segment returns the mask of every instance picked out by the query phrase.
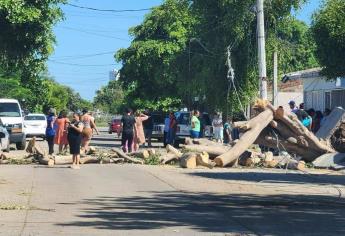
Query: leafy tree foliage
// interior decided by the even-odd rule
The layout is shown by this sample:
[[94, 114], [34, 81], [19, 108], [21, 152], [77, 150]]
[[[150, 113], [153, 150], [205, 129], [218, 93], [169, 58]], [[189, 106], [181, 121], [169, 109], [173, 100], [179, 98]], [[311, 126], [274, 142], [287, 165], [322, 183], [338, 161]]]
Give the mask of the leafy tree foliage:
[[[235, 111], [240, 109], [239, 101], [246, 105], [257, 95], [258, 88], [257, 69], [256, 15], [254, 11], [255, 0], [210, 0], [166, 0], [162, 5], [154, 9], [146, 17], [143, 23], [130, 31], [133, 37], [131, 47], [118, 51], [116, 58], [123, 63], [121, 78], [129, 99], [138, 102], [133, 106], [156, 104], [160, 101], [168, 98], [172, 101], [182, 100], [182, 104], [191, 108], [194, 104], [211, 110], [218, 109]], [[281, 72], [288, 72], [317, 65], [314, 55], [315, 46], [307, 26], [301, 22], [291, 17], [291, 11], [298, 8], [306, 0], [272, 0], [266, 2], [266, 16], [265, 20], [267, 40], [268, 67], [270, 76], [272, 68], [272, 55], [274, 50], [279, 51]], [[235, 71], [235, 87], [227, 79], [228, 68], [225, 64], [227, 57], [226, 51], [229, 46], [231, 50], [232, 65]], [[234, 90], [236, 86], [239, 98]]]
[[312, 30], [317, 46], [317, 51], [316, 55], [321, 65], [324, 67], [323, 72], [326, 75], [331, 79], [334, 79], [341, 76], [345, 76], [345, 1], [341, 0], [327, 0], [322, 7], [313, 17], [312, 26]]
[[117, 114], [122, 113], [122, 111], [124, 104], [124, 92], [122, 88], [121, 83], [117, 81], [110, 81], [107, 86], [102, 87], [101, 89], [96, 92], [96, 96], [93, 103], [95, 108], [99, 109], [105, 112], [112, 114]]
[[1, 31], [0, 38], [0, 66], [4, 72], [9, 73], [16, 72], [14, 73], [22, 72], [22, 76], [29, 78], [41, 71], [45, 67], [45, 62], [53, 50], [53, 46], [55, 39], [52, 29], [53, 25], [58, 21], [62, 19], [63, 15], [61, 10], [57, 4], [66, 2], [64, 0], [0, 0], [0, 27]]
[[124, 65], [121, 71], [121, 79], [124, 83], [124, 87], [128, 92], [127, 96], [129, 101], [134, 101], [129, 105], [138, 106], [143, 103], [139, 99], [144, 99], [147, 103], [154, 104], [161, 100], [169, 101], [168, 97], [176, 97], [178, 89], [185, 80], [181, 80], [178, 72], [176, 60], [184, 50], [189, 39], [192, 26], [194, 21], [189, 12], [189, 6], [190, 2], [187, 0], [167, 0], [160, 6], [154, 9], [146, 17], [142, 24], [129, 30], [134, 39], [129, 48], [120, 50], [116, 56], [117, 60], [122, 61]]

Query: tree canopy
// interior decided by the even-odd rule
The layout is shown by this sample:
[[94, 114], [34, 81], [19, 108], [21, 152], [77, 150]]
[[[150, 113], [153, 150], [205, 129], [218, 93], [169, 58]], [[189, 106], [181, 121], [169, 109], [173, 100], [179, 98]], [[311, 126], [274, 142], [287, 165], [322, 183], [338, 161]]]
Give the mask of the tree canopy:
[[[163, 104], [167, 107], [175, 105], [180, 101], [182, 105], [191, 108], [196, 105], [205, 109], [238, 110], [240, 106], [238, 101], [248, 104], [256, 96], [258, 91], [256, 25], [256, 16], [254, 6], [255, 0], [217, 0], [213, 1], [203, 0], [165, 0], [162, 5], [153, 9], [145, 18], [142, 24], [129, 30], [134, 39], [128, 48], [119, 50], [115, 58], [123, 63], [120, 79], [123, 83], [129, 100], [134, 101], [131, 105], [136, 107], [145, 106], [165, 100], [171, 101], [172, 104]], [[273, 62], [272, 55], [274, 50], [278, 50], [280, 57], [279, 63], [281, 71], [285, 73], [310, 67], [317, 65], [314, 55], [315, 45], [307, 25], [291, 17], [291, 11], [298, 8], [306, 0], [273, 0], [265, 2], [266, 16], [265, 20], [267, 40], [268, 67], [270, 76]], [[235, 71], [235, 84], [240, 98], [235, 97], [234, 86], [229, 87], [229, 96], [227, 96], [229, 83], [227, 78], [226, 53], [229, 46], [231, 47], [231, 57], [232, 65]]]
[[345, 76], [345, 0], [327, 0], [318, 12], [313, 16], [312, 27], [312, 32], [313, 32], [317, 47], [316, 55], [320, 63], [323, 68], [323, 73], [331, 79], [334, 79], [341, 76]]

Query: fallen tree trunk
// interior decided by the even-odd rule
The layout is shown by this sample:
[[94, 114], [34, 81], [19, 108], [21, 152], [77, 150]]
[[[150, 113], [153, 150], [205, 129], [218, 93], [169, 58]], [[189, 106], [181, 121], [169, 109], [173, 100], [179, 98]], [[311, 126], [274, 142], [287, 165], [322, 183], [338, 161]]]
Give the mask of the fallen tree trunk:
[[161, 157], [161, 164], [167, 164], [173, 161], [178, 161], [179, 159], [180, 158], [173, 153], [167, 153], [166, 155]]
[[143, 161], [142, 160], [138, 160], [129, 156], [126, 154], [121, 150], [117, 148], [112, 148], [114, 149], [110, 149], [114, 152], [120, 157], [125, 159], [126, 161], [137, 164], [143, 164]]
[[183, 155], [179, 150], [168, 144], [166, 147], [166, 149], [168, 153], [172, 153], [174, 154], [179, 158]]
[[213, 146], [195, 145], [183, 145], [182, 148], [184, 148], [186, 150], [193, 152], [206, 152], [208, 153], [210, 158], [214, 158], [223, 154], [229, 151], [231, 149], [225, 146]]
[[46, 154], [44, 150], [38, 145], [37, 146], [36, 139], [34, 136], [28, 143], [26, 150], [26, 152], [31, 153], [29, 154], [43, 157], [47, 155]]
[[49, 165], [47, 166], [52, 167], [56, 164], [55, 163], [54, 159], [47, 157], [38, 157], [37, 159], [40, 164], [45, 165]]
[[183, 168], [193, 169], [196, 168], [197, 164], [196, 157], [197, 159], [197, 154], [195, 153], [186, 153], [185, 155], [184, 153], [180, 159], [180, 166]]
[[135, 157], [143, 159], [146, 159], [150, 157], [150, 154], [148, 150], [144, 150], [140, 151], [127, 154], [129, 155], [127, 156]]
[[202, 166], [212, 169], [217, 164], [213, 163], [209, 163], [209, 156], [207, 152], [205, 152], [197, 154], [196, 159], [196, 165], [198, 166]]
[[247, 125], [250, 129], [245, 133], [242, 136], [236, 144], [227, 152], [215, 158], [216, 165], [222, 167], [235, 163], [239, 156], [243, 153], [252, 145], [260, 134], [263, 129], [273, 120], [273, 112], [271, 109], [267, 109], [261, 113], [257, 116], [248, 122]]

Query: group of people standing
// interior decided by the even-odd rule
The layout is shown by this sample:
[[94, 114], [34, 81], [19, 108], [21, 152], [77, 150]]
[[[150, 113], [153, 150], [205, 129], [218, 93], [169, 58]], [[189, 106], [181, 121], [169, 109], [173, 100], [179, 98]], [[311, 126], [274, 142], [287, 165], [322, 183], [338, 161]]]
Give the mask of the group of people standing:
[[[134, 114], [132, 110], [128, 108], [123, 116], [121, 120], [122, 126], [122, 139], [121, 143], [123, 151], [126, 152], [138, 151], [139, 147], [146, 142], [146, 138], [145, 135], [143, 122], [144, 122], [150, 119], [151, 118], [147, 115], [138, 111]], [[151, 133], [152, 135], [152, 130]]]
[[47, 118], [46, 139], [48, 143], [49, 149], [49, 155], [52, 155], [54, 152], [54, 145], [59, 145], [59, 154], [65, 151], [69, 147], [70, 154], [74, 155], [73, 156], [73, 163], [71, 167], [74, 169], [79, 169], [80, 153], [85, 153], [89, 150], [89, 146], [94, 130], [98, 135], [99, 132], [96, 126], [94, 117], [85, 109], [81, 112], [74, 112], [71, 120], [67, 117], [67, 113], [65, 111], [61, 111], [57, 117], [54, 109], [50, 109]]
[[329, 115], [331, 113], [331, 109], [326, 109], [323, 114], [321, 111], [316, 111], [312, 108], [311, 108], [306, 111], [305, 111], [304, 107], [304, 103], [301, 103], [297, 108], [295, 101], [290, 101], [289, 104], [292, 113], [294, 113], [303, 125], [307, 128], [314, 133], [316, 133], [320, 128], [323, 122], [325, 117]]

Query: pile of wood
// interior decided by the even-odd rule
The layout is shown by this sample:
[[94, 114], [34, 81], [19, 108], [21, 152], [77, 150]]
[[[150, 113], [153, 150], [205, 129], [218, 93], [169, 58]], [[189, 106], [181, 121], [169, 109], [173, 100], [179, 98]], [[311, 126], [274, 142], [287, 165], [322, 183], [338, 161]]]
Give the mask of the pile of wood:
[[[95, 148], [91, 147], [87, 154], [82, 157], [79, 164], [86, 164], [97, 163], [101, 164], [120, 163], [128, 163], [143, 164], [144, 161], [141, 159], [147, 158], [155, 151], [151, 150], [143, 150], [142, 152], [132, 153], [131, 156], [127, 155], [120, 149], [116, 148], [106, 151], [100, 151]], [[50, 156], [39, 146], [34, 136], [29, 142], [26, 151], [28, 154], [27, 159], [31, 158], [33, 162], [37, 162], [43, 165], [47, 165], [51, 167], [55, 165], [63, 165], [72, 164], [72, 155], [60, 156]]]
[[323, 122], [322, 120], [322, 125], [316, 134], [317, 137], [325, 142], [329, 143], [336, 151], [341, 153], [345, 153], [345, 111], [342, 107], [337, 107], [332, 110], [332, 111], [328, 116], [324, 117]]
[[209, 154], [205, 151], [192, 151], [183, 153], [177, 149], [170, 145], [167, 145], [166, 149], [167, 151], [167, 155], [163, 156], [161, 156], [161, 164], [167, 164], [174, 161], [179, 163], [179, 165], [183, 168], [195, 169], [197, 166], [201, 166], [206, 167], [211, 169], [215, 166], [214, 162], [210, 160]]
[[[262, 100], [258, 100], [254, 107], [257, 114], [254, 118], [247, 122], [241, 124], [240, 128], [241, 134], [241, 138], [235, 142], [232, 146], [227, 147], [208, 140], [193, 140], [187, 139], [184, 148], [189, 151], [198, 153], [205, 152], [209, 154], [209, 157], [213, 159], [217, 166], [221, 167], [237, 165], [238, 164], [248, 166], [257, 165], [261, 164], [268, 167], [273, 167], [277, 166], [279, 162], [271, 157], [268, 158], [260, 152], [256, 153], [250, 151], [250, 147], [254, 144], [274, 149], [288, 152], [292, 156], [297, 156], [303, 161], [299, 162], [291, 158], [288, 163], [294, 163], [297, 169], [301, 169], [305, 162], [311, 162], [323, 154], [336, 152], [333, 148], [330, 143], [317, 137], [305, 127], [298, 119], [296, 115], [286, 112], [281, 108], [276, 109], [269, 103]], [[291, 164], [283, 164], [291, 168]]]

